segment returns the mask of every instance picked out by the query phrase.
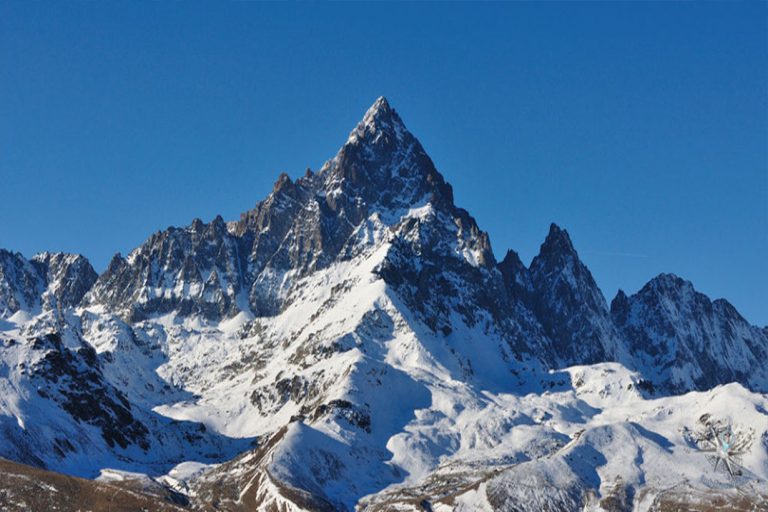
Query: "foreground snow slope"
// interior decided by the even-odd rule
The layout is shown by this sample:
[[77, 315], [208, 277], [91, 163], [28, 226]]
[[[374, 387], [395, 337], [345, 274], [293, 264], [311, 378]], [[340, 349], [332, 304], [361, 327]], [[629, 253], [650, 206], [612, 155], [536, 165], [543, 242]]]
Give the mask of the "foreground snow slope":
[[[646, 400], [637, 390], [638, 376], [616, 364], [600, 364], [592, 366], [568, 368], [573, 388], [540, 396], [504, 396], [508, 407], [537, 418], [529, 425], [527, 435], [538, 443], [552, 430], [562, 435], [543, 452], [521, 454], [515, 461], [501, 459], [526, 445], [520, 438], [506, 446], [502, 443], [484, 452], [453, 455], [416, 485], [397, 485], [363, 500], [369, 510], [422, 510], [426, 502], [435, 510], [658, 510], [661, 503], [675, 499], [684, 504], [686, 496], [735, 500], [744, 496], [750, 497], [748, 510], [765, 510], [768, 505], [768, 462], [765, 451], [768, 422], [766, 397], [749, 392], [737, 384], [718, 387], [710, 391]], [[716, 472], [692, 439], [693, 431], [701, 427], [701, 418], [706, 416], [731, 421], [736, 430], [752, 440], [750, 451], [742, 458], [743, 474], [735, 483], [726, 472]], [[511, 430], [519, 435], [520, 425]]]

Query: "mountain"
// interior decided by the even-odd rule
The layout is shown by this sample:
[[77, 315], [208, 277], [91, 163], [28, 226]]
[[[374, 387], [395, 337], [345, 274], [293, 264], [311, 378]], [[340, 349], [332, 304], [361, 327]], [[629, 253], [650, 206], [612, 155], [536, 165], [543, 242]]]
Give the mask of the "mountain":
[[31, 263], [20, 254], [0, 249], [0, 298], [0, 308], [3, 318], [7, 318], [20, 311], [35, 311], [43, 285], [41, 277]]
[[198, 315], [212, 320], [235, 315], [240, 309], [237, 303], [243, 291], [241, 267], [244, 263], [239, 240], [228, 232], [227, 227], [220, 216], [207, 225], [197, 219], [186, 229], [171, 228], [153, 235], [124, 259], [118, 254], [113, 257], [106, 271], [98, 278], [85, 298], [85, 305], [100, 306], [119, 315], [129, 321], [137, 321], [152, 315], [174, 312], [183, 315]]
[[31, 260], [27, 260], [20, 254], [0, 249], [0, 312], [3, 319], [19, 312], [58, 311], [76, 306], [97, 279], [97, 274], [87, 259], [80, 255], [57, 253], [42, 253], [34, 256]]
[[168, 494], [183, 498], [172, 506], [203, 510], [571, 510], [583, 508], [647, 509], [701, 495], [732, 501], [729, 476], [702, 470], [707, 461], [690, 432], [714, 421], [729, 422], [750, 442], [739, 483], [752, 504], [768, 495], [768, 416], [765, 329], [750, 326], [726, 301], [707, 299], [686, 282], [664, 274], [633, 295], [619, 294], [610, 307], [565, 230], [554, 224], [529, 267], [511, 250], [497, 263], [488, 236], [469, 213], [455, 204], [452, 189], [386, 98], [378, 98], [332, 159], [295, 180], [281, 174], [269, 196], [232, 222], [217, 218], [155, 233], [125, 257], [117, 254], [99, 277], [84, 258], [46, 253], [28, 260], [16, 253], [0, 252], [0, 457], [80, 477], [130, 482], [167, 503]]
[[696, 291], [691, 283], [671, 274], [661, 274], [650, 281], [637, 293], [628, 297], [621, 290], [611, 303], [611, 315], [629, 350], [634, 355], [636, 367], [642, 368], [649, 381], [666, 383], [674, 390], [709, 389], [723, 382], [740, 382], [764, 392], [768, 389], [768, 368], [764, 363], [768, 358], [768, 338], [760, 328], [750, 325], [724, 298], [713, 301]]
[[553, 341], [552, 353], [557, 355], [555, 361], [560, 366], [615, 360], [618, 356], [617, 337], [605, 299], [587, 267], [581, 262], [566, 230], [552, 224], [538, 255], [532, 261], [528, 272], [532, 291], [529, 295], [529, 301], [532, 309], [541, 323], [547, 336]]

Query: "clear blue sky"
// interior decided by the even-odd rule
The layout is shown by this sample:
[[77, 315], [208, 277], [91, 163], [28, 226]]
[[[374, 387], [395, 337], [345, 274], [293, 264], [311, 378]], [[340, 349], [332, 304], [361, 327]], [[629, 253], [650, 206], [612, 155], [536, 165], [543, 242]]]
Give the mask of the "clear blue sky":
[[567, 229], [609, 301], [620, 287], [631, 293], [659, 272], [675, 272], [712, 297], [727, 297], [753, 324], [768, 325], [768, 8], [765, 2], [530, 4], [308, 4], [96, 2], [12, 2], [0, 1], [0, 246], [30, 255], [43, 250], [82, 252], [102, 271], [113, 252], [127, 253], [155, 230], [217, 215], [232, 220], [267, 194], [281, 170], [295, 177], [331, 158], [365, 110], [380, 95], [386, 95], [454, 187], [457, 203], [469, 210], [489, 233], [497, 256], [514, 247], [527, 263], [536, 254], [552, 220]]

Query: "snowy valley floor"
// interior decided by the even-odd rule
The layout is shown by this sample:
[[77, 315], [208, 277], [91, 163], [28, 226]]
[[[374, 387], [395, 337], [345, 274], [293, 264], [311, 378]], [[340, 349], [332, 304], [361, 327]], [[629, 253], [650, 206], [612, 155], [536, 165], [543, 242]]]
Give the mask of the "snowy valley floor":
[[[568, 368], [573, 388], [523, 395], [485, 395], [485, 403], [468, 404], [452, 418], [463, 437], [475, 437], [470, 449], [459, 447], [453, 454], [432, 453], [437, 466], [361, 499], [358, 510], [381, 511], [407, 510], [458, 511], [555, 511], [600, 510], [673, 511], [768, 510], [766, 439], [768, 399], [734, 384], [679, 396], [645, 399], [638, 390], [636, 376], [615, 363]], [[105, 470], [96, 481], [78, 479], [0, 460], [0, 510], [158, 510], [334, 510], [334, 506], [279, 480], [280, 466], [289, 463], [290, 452], [301, 449], [300, 440], [315, 428], [294, 422], [254, 451], [221, 465], [182, 464], [164, 476], [151, 478], [137, 474]], [[696, 429], [702, 427], [701, 417], [731, 422], [735, 431], [750, 438], [749, 449], [741, 460], [742, 476], [733, 481], [726, 472], [716, 470], [692, 440]], [[390, 440], [393, 461], [408, 456], [408, 450], [423, 457], [427, 449], [402, 445]], [[418, 414], [421, 418], [405, 428], [405, 432], [426, 428], [423, 416], [437, 414], [430, 408]], [[317, 456], [321, 447], [315, 443], [309, 457]], [[448, 430], [440, 434], [430, 433], [432, 440], [449, 434]], [[431, 421], [429, 429], [440, 430], [439, 422]], [[318, 461], [308, 459], [303, 461], [310, 468]], [[336, 452], [328, 461], [344, 455]]]

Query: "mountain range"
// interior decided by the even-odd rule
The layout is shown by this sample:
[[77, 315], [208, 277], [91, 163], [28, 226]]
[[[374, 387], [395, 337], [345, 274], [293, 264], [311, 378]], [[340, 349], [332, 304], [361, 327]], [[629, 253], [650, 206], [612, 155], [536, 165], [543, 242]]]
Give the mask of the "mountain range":
[[[118, 492], [156, 509], [302, 511], [349, 510], [667, 510], [694, 504], [724, 502], [739, 510], [768, 509], [768, 328], [750, 325], [726, 299], [712, 300], [672, 273], [656, 276], [632, 296], [620, 291], [609, 305], [566, 230], [554, 224], [528, 267], [512, 249], [497, 262], [488, 236], [467, 211], [454, 204], [453, 189], [384, 97], [377, 99], [332, 160], [295, 180], [282, 173], [268, 196], [234, 221], [194, 219], [188, 227], [160, 230], [125, 257], [117, 253], [100, 276], [83, 256], [47, 252], [30, 258], [0, 249], [0, 456], [7, 468], [0, 480], [0, 509], [22, 511], [56, 502], [61, 510], [80, 500], [97, 510], [119, 505]], [[711, 466], [694, 433], [724, 422], [750, 445], [740, 458], [738, 479]]]

